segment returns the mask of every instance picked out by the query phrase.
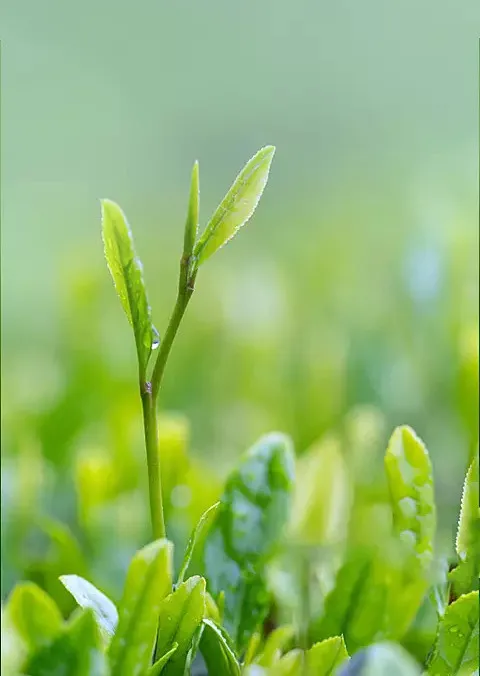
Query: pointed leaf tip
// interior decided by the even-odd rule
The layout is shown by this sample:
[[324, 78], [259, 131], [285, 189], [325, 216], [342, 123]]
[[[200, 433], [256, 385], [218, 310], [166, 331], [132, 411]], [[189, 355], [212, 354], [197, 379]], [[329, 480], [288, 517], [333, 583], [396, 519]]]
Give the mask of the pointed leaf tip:
[[199, 265], [227, 243], [249, 219], [253, 215], [267, 182], [271, 164], [275, 150], [275, 146], [265, 146], [250, 159], [235, 180], [225, 197], [217, 208], [196, 245], [194, 252]]

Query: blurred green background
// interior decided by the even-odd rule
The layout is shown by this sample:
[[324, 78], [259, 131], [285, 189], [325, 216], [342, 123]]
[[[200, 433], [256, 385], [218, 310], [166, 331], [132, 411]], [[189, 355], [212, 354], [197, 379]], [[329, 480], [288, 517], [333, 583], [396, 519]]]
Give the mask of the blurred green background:
[[155, 322], [162, 334], [174, 300], [191, 164], [199, 158], [203, 225], [244, 163], [262, 144], [278, 146], [268, 186], [255, 217], [237, 239], [203, 268], [167, 371], [161, 402], [164, 417], [161, 429], [170, 532], [180, 543], [200, 511], [212, 503], [236, 457], [262, 434], [276, 428], [292, 435], [299, 456], [320, 438], [335, 436], [346, 459], [352, 445], [365, 450], [367, 474], [375, 486], [385, 447], [394, 425], [410, 423], [427, 444], [434, 464], [440, 524], [439, 549], [449, 554], [465, 469], [478, 441], [478, 38], [480, 11], [477, 0], [336, 2], [265, 0], [94, 2], [7, 0], [0, 9], [2, 64], [2, 596], [18, 578], [31, 577], [69, 604], [54, 577], [60, 573], [87, 571], [103, 589], [117, 595], [129, 557], [149, 536], [146, 478], [133, 339], [111, 285], [101, 249], [99, 197], [115, 199], [128, 215], [144, 267]]

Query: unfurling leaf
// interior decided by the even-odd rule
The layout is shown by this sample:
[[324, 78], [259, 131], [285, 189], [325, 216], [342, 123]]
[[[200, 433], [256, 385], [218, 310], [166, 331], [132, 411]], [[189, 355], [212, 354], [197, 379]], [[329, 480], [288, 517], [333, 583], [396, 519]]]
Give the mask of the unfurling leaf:
[[188, 653], [197, 630], [205, 615], [205, 580], [198, 576], [193, 576], [180, 585], [175, 591], [162, 600], [158, 614], [158, 635], [155, 653], [158, 658], [170, 649], [173, 643], [177, 643], [178, 647], [162, 671], [162, 676], [183, 676]]
[[473, 674], [479, 666], [479, 595], [477, 591], [462, 596], [449, 606], [440, 622], [433, 654], [428, 666], [428, 673], [434, 676], [455, 676], [466, 673]]
[[113, 602], [92, 584], [83, 578], [77, 575], [62, 575], [60, 580], [82, 608], [89, 608], [92, 610], [100, 628], [108, 640], [112, 637], [116, 629], [118, 622], [118, 612]]
[[267, 182], [270, 167], [275, 150], [274, 146], [266, 146], [259, 151], [249, 161], [237, 177], [230, 189], [210, 220], [195, 247], [194, 251], [198, 264], [202, 263], [231, 239], [242, 226], [247, 222], [254, 212]]
[[245, 648], [251, 634], [263, 620], [268, 610], [269, 596], [265, 584], [264, 566], [280, 537], [289, 515], [294, 472], [294, 459], [291, 441], [282, 434], [274, 433], [261, 438], [245, 455], [237, 468], [229, 477], [213, 524], [206, 539], [204, 551], [205, 564], [211, 593], [215, 598], [223, 591], [225, 596], [224, 620], [225, 626], [240, 652]]
[[187, 544], [183, 562], [181, 568], [177, 581], [177, 585], [182, 583], [184, 581], [184, 577], [190, 563], [197, 540], [210, 526], [215, 516], [220, 505], [218, 501], [204, 512], [196, 526], [193, 530]]
[[132, 234], [125, 216], [119, 206], [110, 200], [102, 200], [102, 232], [105, 250], [105, 257], [117, 292], [125, 312], [134, 332], [138, 358], [142, 377], [144, 376], [153, 345], [158, 341], [158, 334], [152, 324], [150, 307], [148, 303], [144, 281], [142, 265], [135, 252]]
[[198, 232], [199, 220], [200, 191], [199, 190], [199, 165], [197, 160], [192, 169], [190, 193], [188, 210], [184, 233], [184, 244], [183, 257], [188, 258], [193, 252]]
[[203, 630], [200, 642], [200, 650], [207, 666], [208, 674], [212, 676], [240, 676], [240, 667], [230, 642], [224, 631], [215, 623], [210, 620], [205, 619], [203, 623]]
[[[138, 676], [143, 674], [151, 662], [155, 641], [159, 614], [162, 600], [170, 593], [172, 586], [172, 552], [173, 546], [168, 540], [160, 539], [141, 549], [134, 557], [129, 568], [122, 598], [119, 607], [119, 618], [118, 627], [110, 645], [109, 654], [112, 673], [118, 676]], [[160, 652], [162, 656], [172, 645], [168, 645], [167, 649]]]
[[389, 636], [396, 638], [401, 637], [412, 622], [421, 604], [429, 583], [429, 578], [433, 557], [433, 552], [436, 524], [432, 469], [427, 449], [412, 429], [406, 425], [395, 429], [389, 442], [385, 458], [385, 466], [390, 496], [394, 530], [398, 542], [401, 561], [396, 582], [391, 585], [388, 606]]

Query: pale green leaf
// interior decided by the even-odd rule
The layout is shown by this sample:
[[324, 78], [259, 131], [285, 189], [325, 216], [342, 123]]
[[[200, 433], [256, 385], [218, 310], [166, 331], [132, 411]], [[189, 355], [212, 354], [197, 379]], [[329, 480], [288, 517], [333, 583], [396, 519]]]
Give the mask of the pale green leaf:
[[165, 598], [160, 605], [158, 615], [158, 633], [156, 655], [160, 656], [170, 649], [173, 643], [177, 643], [178, 647], [175, 653], [170, 659], [162, 672], [162, 676], [183, 676], [188, 653], [196, 632], [205, 615], [205, 580], [198, 576], [193, 576], [180, 585], [176, 590]]
[[193, 252], [198, 232], [199, 220], [200, 197], [199, 184], [199, 165], [197, 160], [192, 169], [190, 192], [188, 211], [184, 234], [184, 245], [183, 256], [188, 258]]
[[293, 626], [287, 625], [283, 625], [273, 630], [268, 636], [265, 642], [262, 652], [255, 661], [257, 663], [262, 666], [268, 667], [272, 665], [280, 658], [282, 654], [295, 635], [295, 630]]
[[456, 542], [456, 549], [460, 560], [458, 565], [450, 574], [450, 579], [457, 595], [478, 589], [480, 570], [480, 518], [479, 495], [479, 462], [478, 455], [476, 455], [467, 472], [464, 483], [459, 521]]
[[118, 623], [118, 612], [113, 602], [92, 584], [83, 578], [77, 575], [64, 575], [60, 577], [62, 583], [75, 599], [81, 608], [91, 608], [103, 634], [108, 640], [114, 633]]
[[8, 622], [25, 645], [28, 652], [32, 653], [41, 647], [50, 643], [60, 632], [62, 625], [62, 616], [54, 601], [41, 589], [36, 585], [30, 582], [26, 582], [17, 585], [12, 592], [8, 600], [5, 611]]
[[193, 530], [188, 541], [183, 561], [177, 581], [177, 585], [182, 583], [191, 560], [196, 543], [199, 537], [203, 534], [207, 532], [213, 521], [221, 502], [217, 502], [205, 511], [200, 518], [196, 526]]
[[[110, 645], [109, 655], [112, 672], [117, 676], [135, 676], [143, 674], [150, 664], [154, 647], [160, 610], [162, 601], [172, 589], [172, 544], [166, 539], [154, 541], [142, 549], [134, 556], [129, 568], [122, 598], [119, 607], [119, 618], [118, 627]], [[160, 652], [161, 656], [173, 646], [169, 645]]]
[[173, 643], [171, 649], [161, 657], [149, 668], [147, 672], [147, 676], [160, 676], [161, 673], [165, 665], [175, 652], [178, 648], [178, 643]]
[[230, 189], [210, 220], [195, 247], [194, 252], [199, 264], [203, 262], [230, 240], [243, 225], [247, 222], [254, 212], [267, 182], [270, 167], [275, 150], [274, 146], [266, 146], [259, 151], [245, 166], [236, 179]]
[[407, 426], [402, 426], [395, 429], [389, 442], [385, 458], [385, 466], [392, 510], [394, 530], [398, 543], [398, 549], [401, 563], [398, 567], [397, 579], [392, 583], [388, 609], [390, 634], [395, 637], [402, 636], [413, 620], [421, 604], [429, 584], [436, 525], [436, 515], [434, 498], [432, 468], [427, 449], [412, 429]]
[[157, 342], [158, 336], [152, 324], [150, 307], [147, 298], [143, 275], [142, 265], [135, 252], [132, 234], [126, 218], [119, 206], [110, 200], [102, 200], [102, 230], [106, 259], [116, 290], [128, 319], [133, 329], [141, 372], [144, 377], [153, 344]]
[[338, 668], [349, 658], [344, 641], [342, 637], [336, 636], [315, 644], [306, 652], [306, 676], [331, 676], [337, 673]]
[[433, 654], [428, 667], [428, 673], [434, 676], [455, 676], [462, 673], [473, 673], [479, 666], [479, 595], [478, 590], [460, 597], [448, 607], [440, 622]]
[[107, 676], [107, 666], [98, 625], [91, 609], [84, 609], [72, 617], [70, 621], [64, 626], [59, 636], [50, 644], [42, 648], [34, 654], [27, 664], [25, 671], [29, 676]]

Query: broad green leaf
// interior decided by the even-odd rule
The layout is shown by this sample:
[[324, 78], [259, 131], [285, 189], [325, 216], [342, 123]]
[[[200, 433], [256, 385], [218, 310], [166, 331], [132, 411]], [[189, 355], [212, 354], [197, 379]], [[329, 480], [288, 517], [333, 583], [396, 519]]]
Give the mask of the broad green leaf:
[[394, 529], [399, 545], [400, 563], [396, 580], [392, 583], [388, 609], [390, 635], [396, 638], [403, 635], [413, 620], [421, 604], [429, 583], [429, 576], [432, 563], [436, 523], [432, 470], [428, 453], [425, 446], [412, 429], [406, 425], [395, 429], [389, 442], [385, 458], [385, 466], [389, 490]]
[[183, 676], [188, 652], [195, 634], [205, 615], [205, 580], [198, 576], [193, 576], [180, 585], [176, 590], [165, 598], [160, 605], [158, 616], [158, 634], [155, 655], [159, 656], [168, 651], [174, 643], [178, 643], [178, 648], [162, 671], [162, 676]]
[[133, 329], [142, 377], [144, 376], [153, 345], [158, 342], [158, 336], [152, 324], [150, 307], [148, 303], [144, 281], [142, 265], [135, 252], [132, 234], [126, 218], [119, 206], [110, 200], [102, 200], [102, 230], [106, 259], [116, 290], [128, 319]]
[[195, 161], [192, 171], [188, 211], [184, 234], [184, 245], [183, 256], [186, 258], [190, 257], [193, 252], [194, 246], [197, 238], [199, 222], [199, 206], [200, 202], [199, 183], [199, 166], [198, 161]]
[[30, 676], [107, 676], [107, 666], [105, 656], [102, 649], [102, 641], [97, 623], [91, 610], [85, 609], [75, 616], [66, 624], [61, 633], [51, 644], [39, 650], [30, 660], [24, 671]]
[[107, 640], [112, 637], [116, 629], [118, 622], [118, 612], [113, 602], [92, 584], [80, 576], [74, 575], [64, 575], [60, 577], [62, 583], [71, 594], [82, 608], [91, 608], [102, 632]]
[[[154, 647], [161, 604], [172, 588], [172, 558], [173, 546], [168, 540], [162, 539], [154, 542], [141, 549], [134, 557], [129, 568], [123, 594], [119, 608], [119, 620], [117, 630], [110, 645], [109, 655], [112, 672], [117, 676], [136, 676], [144, 673], [150, 663]], [[173, 646], [169, 645], [158, 653], [163, 654]]]
[[338, 676], [386, 676], [419, 676], [422, 672], [419, 666], [411, 656], [399, 645], [393, 643], [385, 642], [372, 645], [357, 653], [339, 670]]
[[240, 653], [244, 650], [253, 631], [260, 625], [268, 611], [269, 597], [265, 582], [264, 565], [276, 546], [289, 515], [294, 472], [294, 457], [290, 440], [282, 434], [274, 433], [261, 438], [242, 458], [238, 467], [229, 477], [213, 524], [207, 536], [204, 549], [205, 569], [208, 573], [209, 588], [215, 599], [223, 591], [225, 595], [224, 624]]
[[352, 550], [346, 560], [337, 573], [334, 585], [325, 598], [323, 612], [311, 624], [309, 635], [312, 642], [318, 642], [330, 637], [342, 635], [350, 652], [367, 645], [377, 638], [383, 636], [387, 590], [388, 569], [381, 558], [375, 556], [369, 551]]
[[281, 656], [290, 642], [291, 642], [295, 635], [295, 631], [294, 627], [287, 625], [278, 627], [270, 633], [265, 642], [265, 644], [261, 654], [255, 661], [262, 666], [268, 667], [274, 664]]
[[194, 252], [199, 264], [203, 262], [230, 240], [243, 225], [247, 222], [254, 212], [267, 182], [270, 167], [275, 150], [274, 146], [266, 146], [259, 151], [249, 161], [237, 177], [230, 189], [210, 220], [195, 247]]
[[479, 666], [479, 593], [476, 591], [462, 596], [449, 606], [440, 622], [436, 641], [432, 657], [428, 666], [428, 673], [434, 676], [455, 676], [462, 673], [473, 673]]
[[54, 601], [41, 589], [36, 585], [30, 582], [25, 582], [16, 586], [10, 596], [5, 611], [8, 621], [24, 644], [30, 654], [42, 647], [49, 644], [60, 633], [62, 626], [62, 616]]
[[345, 539], [347, 533], [349, 504], [351, 499], [348, 472], [341, 450], [339, 441], [332, 435], [316, 444], [297, 460], [295, 498], [293, 504], [290, 528], [293, 537], [305, 544], [337, 544]]
[[177, 585], [182, 583], [191, 560], [194, 548], [199, 537], [205, 532], [206, 532], [211, 525], [221, 503], [217, 502], [204, 512], [195, 528], [194, 528], [188, 541], [183, 562], [177, 581]]
[[164, 666], [176, 651], [178, 648], [178, 643], [173, 643], [172, 648], [155, 662], [147, 671], [147, 676], [160, 676]]
[[342, 637], [336, 636], [325, 640], [312, 646], [306, 653], [306, 676], [330, 676], [337, 673], [338, 668], [349, 658], [344, 641]]
[[203, 622], [204, 626], [200, 643], [200, 650], [207, 666], [209, 676], [240, 676], [240, 666], [235, 655], [235, 653], [224, 631], [216, 624], [210, 620], [206, 619]]
[[450, 575], [455, 591], [459, 595], [477, 589], [480, 572], [480, 518], [479, 495], [479, 460], [477, 455], [471, 464], [466, 475], [463, 489], [459, 521], [456, 542], [456, 548], [460, 561], [459, 565]]

